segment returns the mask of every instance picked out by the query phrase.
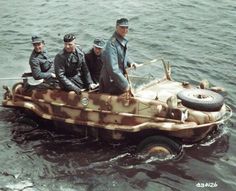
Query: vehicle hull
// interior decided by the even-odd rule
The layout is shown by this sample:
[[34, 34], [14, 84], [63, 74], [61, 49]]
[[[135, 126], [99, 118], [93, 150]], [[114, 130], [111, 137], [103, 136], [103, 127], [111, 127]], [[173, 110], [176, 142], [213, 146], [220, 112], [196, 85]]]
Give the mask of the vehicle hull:
[[[175, 107], [169, 107], [167, 97], [175, 95], [177, 90], [178, 91], [187, 87], [175, 82], [164, 80], [163, 83], [158, 82], [158, 92], [161, 98], [157, 99], [150, 99], [140, 96], [144, 91], [156, 89], [154, 85], [149, 85], [142, 89], [136, 92], [137, 96], [133, 96], [127, 93], [119, 96], [115, 96], [106, 94], [101, 94], [97, 92], [84, 92], [80, 95], [77, 95], [73, 92], [66, 92], [59, 89], [38, 89], [36, 88], [31, 91], [26, 91], [23, 83], [15, 84], [11, 92], [7, 92], [2, 103], [3, 106], [8, 107], [22, 108], [32, 112], [41, 118], [52, 121], [56, 121], [80, 127], [85, 126], [100, 130], [106, 130], [110, 133], [110, 138], [115, 140], [124, 139], [129, 134], [141, 134], [145, 135], [154, 133], [174, 137], [184, 142], [195, 142], [204, 138], [220, 124], [229, 118], [231, 114], [230, 110], [224, 103], [219, 111], [210, 112], [204, 111], [197, 111], [190, 108], [187, 108], [180, 103]], [[178, 87], [170, 92], [162, 90], [161, 87], [166, 87], [168, 86]]]

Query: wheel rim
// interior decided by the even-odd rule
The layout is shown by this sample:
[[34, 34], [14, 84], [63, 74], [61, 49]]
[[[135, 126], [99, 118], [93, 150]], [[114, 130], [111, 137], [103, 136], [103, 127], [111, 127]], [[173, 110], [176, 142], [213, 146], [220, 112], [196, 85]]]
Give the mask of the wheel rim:
[[148, 149], [147, 153], [150, 154], [163, 154], [170, 155], [171, 153], [167, 148], [160, 146], [153, 146], [155, 147], [150, 147], [152, 148]]
[[198, 100], [207, 101], [211, 101], [215, 99], [211, 96], [209, 95], [199, 94], [201, 93], [197, 94], [191, 94], [193, 95], [189, 94], [188, 96], [193, 99]]
[[158, 135], [154, 135], [156, 136], [151, 136], [146, 138], [142, 141], [139, 144], [137, 150], [141, 155], [143, 158], [149, 160], [149, 158], [152, 162], [154, 160], [163, 161], [170, 160], [178, 156], [180, 153], [182, 146], [182, 145], [175, 141], [167, 137], [162, 136]]

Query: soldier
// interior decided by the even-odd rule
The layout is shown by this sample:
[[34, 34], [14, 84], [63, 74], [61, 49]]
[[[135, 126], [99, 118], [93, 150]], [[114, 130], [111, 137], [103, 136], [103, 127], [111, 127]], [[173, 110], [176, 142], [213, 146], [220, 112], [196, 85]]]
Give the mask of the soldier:
[[137, 63], [132, 63], [132, 61], [128, 59], [127, 52], [127, 46], [128, 40], [124, 37], [127, 35], [128, 31], [128, 20], [125, 18], [121, 18], [116, 21], [116, 30], [112, 36], [108, 41], [104, 50], [102, 59], [103, 61], [103, 66], [101, 72], [100, 79], [99, 83], [100, 85], [99, 89], [101, 93], [107, 93], [115, 95], [119, 95], [130, 90], [130, 85], [127, 76], [126, 68], [131, 66], [135, 67]]
[[89, 52], [85, 54], [86, 63], [89, 69], [93, 82], [97, 84], [99, 83], [100, 72], [103, 64], [102, 61], [101, 56], [103, 49], [105, 45], [105, 41], [102, 39], [96, 38], [94, 41], [93, 47]]
[[55, 71], [57, 78], [58, 78], [60, 87], [65, 90], [69, 91], [73, 91], [77, 94], [79, 95], [84, 89], [94, 89], [96, 86], [92, 81], [90, 74], [85, 61], [84, 53], [80, 49], [76, 47], [76, 40], [75, 42], [76, 37], [72, 34], [66, 34], [64, 37], [64, 49], [57, 54], [54, 61], [55, 67]]
[[32, 52], [30, 57], [29, 62], [31, 69], [33, 77], [36, 80], [45, 79], [43, 80], [48, 80], [56, 77], [55, 72], [54, 74], [53, 60], [49, 58], [49, 56], [45, 48], [45, 44], [44, 41], [40, 35], [34, 35], [36, 36], [32, 36], [32, 43], [34, 48]]

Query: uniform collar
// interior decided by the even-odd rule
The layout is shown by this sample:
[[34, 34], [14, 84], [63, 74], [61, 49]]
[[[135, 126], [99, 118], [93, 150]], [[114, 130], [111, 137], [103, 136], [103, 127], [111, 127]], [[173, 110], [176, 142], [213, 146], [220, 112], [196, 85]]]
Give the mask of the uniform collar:
[[128, 39], [126, 38], [121, 37], [117, 32], [114, 32], [113, 36], [115, 36], [115, 37], [121, 45], [125, 47], [128, 42]]

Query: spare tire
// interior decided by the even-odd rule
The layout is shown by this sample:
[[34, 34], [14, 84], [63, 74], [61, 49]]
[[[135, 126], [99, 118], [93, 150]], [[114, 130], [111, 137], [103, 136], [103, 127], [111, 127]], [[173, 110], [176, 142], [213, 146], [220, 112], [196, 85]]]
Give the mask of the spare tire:
[[187, 89], [178, 93], [177, 96], [182, 102], [183, 105], [190, 108], [197, 110], [204, 111], [216, 111], [220, 110], [220, 109], [224, 103], [224, 97], [221, 95], [215, 92], [209, 90], [203, 89]]

